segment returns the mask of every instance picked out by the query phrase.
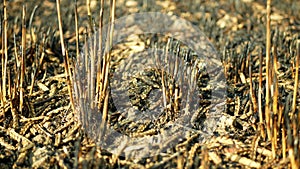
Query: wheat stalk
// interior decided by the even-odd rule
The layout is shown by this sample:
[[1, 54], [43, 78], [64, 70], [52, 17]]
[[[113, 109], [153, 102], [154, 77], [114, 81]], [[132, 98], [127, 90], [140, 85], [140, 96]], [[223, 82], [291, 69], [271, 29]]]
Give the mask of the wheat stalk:
[[270, 27], [271, 17], [270, 19], [271, 7], [271, 0], [268, 0], [267, 3], [267, 13], [266, 32], [266, 99], [265, 114], [266, 126], [268, 138], [270, 141], [272, 137], [271, 131], [270, 120], [270, 89], [272, 80], [271, 79], [270, 75], [272, 67], [270, 65], [270, 58], [271, 40], [270, 34], [271, 32]]
[[68, 50], [65, 47], [64, 39], [63, 34], [62, 22], [60, 10], [60, 0], [56, 0], [57, 13], [59, 26], [60, 39], [61, 45], [62, 53], [64, 60], [65, 76], [67, 80], [68, 88], [68, 90], [72, 107], [74, 110], [74, 101], [72, 95], [73, 97], [72, 90], [72, 84], [70, 76], [71, 78], [71, 73], [70, 69], [69, 64]]

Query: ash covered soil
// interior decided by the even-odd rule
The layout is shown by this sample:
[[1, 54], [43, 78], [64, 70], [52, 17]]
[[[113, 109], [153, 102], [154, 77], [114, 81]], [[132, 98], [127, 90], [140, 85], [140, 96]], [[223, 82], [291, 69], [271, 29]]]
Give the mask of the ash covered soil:
[[[8, 24], [7, 37], [8, 54], [6, 88], [4, 93], [1, 77], [0, 144], [0, 168], [150, 168], [274, 168], [292, 168], [295, 164], [299, 166], [300, 152], [299, 135], [299, 96], [296, 100], [295, 116], [283, 115], [278, 128], [276, 147], [273, 151], [271, 141], [261, 135], [258, 112], [250, 92], [250, 82], [252, 82], [256, 100], [258, 100], [259, 72], [259, 55], [266, 56], [266, 1], [243, 0], [217, 1], [133, 1], [116, 0], [116, 18], [139, 12], [160, 12], [178, 16], [189, 21], [200, 29], [207, 37], [214, 46], [220, 57], [226, 79], [227, 90], [226, 97], [226, 108], [223, 113], [229, 120], [229, 124], [220, 131], [215, 131], [214, 136], [204, 142], [199, 143], [192, 134], [164, 152], [152, 157], [137, 159], [133, 159], [116, 156], [96, 145], [94, 141], [85, 134], [78, 122], [76, 113], [71, 106], [64, 66], [64, 59], [61, 50], [56, 7], [55, 1], [33, 1], [25, 2], [16, 0], [7, 2], [7, 20]], [[287, 114], [292, 106], [291, 99], [293, 95], [295, 74], [296, 43], [300, 38], [300, 1], [285, 1], [273, 0], [271, 6], [271, 33], [272, 57], [277, 56], [277, 77], [279, 110]], [[76, 47], [74, 3], [62, 0], [61, 5], [61, 11], [64, 39], [69, 52], [70, 66], [76, 61]], [[83, 47], [86, 33], [90, 26], [88, 14], [85, 1], [80, 0], [77, 3], [80, 50]], [[22, 53], [22, 4], [26, 5], [26, 23], [25, 74], [22, 90], [19, 81], [21, 72], [20, 60]], [[91, 1], [92, 18], [98, 24], [99, 16], [99, 2]], [[4, 36], [1, 36], [1, 71], [3, 75], [4, 55]], [[109, 17], [109, 4], [105, 3], [104, 22], [106, 24]], [[1, 35], [3, 35], [4, 18], [3, 1], [1, 7]], [[263, 90], [265, 90], [265, 76], [266, 64], [263, 56]], [[290, 148], [294, 150], [294, 163], [288, 152]], [[266, 97], [262, 95], [263, 111]], [[250, 79], [249, 64], [252, 69], [252, 79]], [[20, 108], [20, 100], [24, 101]], [[298, 97], [300, 91], [298, 86]]]

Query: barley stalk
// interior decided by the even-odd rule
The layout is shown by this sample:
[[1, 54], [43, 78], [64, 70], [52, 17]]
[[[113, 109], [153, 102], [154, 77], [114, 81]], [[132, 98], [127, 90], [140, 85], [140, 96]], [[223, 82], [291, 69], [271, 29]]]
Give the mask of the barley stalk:
[[68, 86], [68, 90], [72, 107], [73, 108], [74, 108], [74, 104], [72, 92], [72, 88], [71, 77], [70, 79], [71, 74], [69, 66], [69, 61], [68, 52], [65, 47], [64, 39], [63, 35], [62, 22], [60, 10], [60, 0], [56, 0], [57, 13], [59, 26], [60, 39], [61, 45], [62, 54], [64, 59], [65, 77], [66, 77]]
[[[3, 3], [3, 16], [4, 20], [3, 35], [4, 37], [2, 38], [4, 42], [5, 43], [1, 43], [4, 44], [4, 52], [2, 52], [2, 107], [4, 106], [4, 102], [6, 101], [6, 80], [7, 72], [6, 72], [8, 57], [8, 51], [7, 42], [8, 44], [7, 35], [7, 13], [6, 0], [4, 0]], [[2, 47], [2, 51], [3, 51], [3, 45]]]
[[278, 135], [278, 119], [278, 98], [279, 94], [278, 87], [278, 81], [276, 72], [278, 72], [277, 67], [277, 56], [276, 51], [277, 53], [276, 47], [277, 46], [273, 47], [273, 69], [272, 73], [273, 77], [273, 89], [274, 93], [273, 98], [273, 109], [274, 117], [272, 121], [273, 134], [272, 141], [272, 150], [273, 158], [277, 157], [276, 156], [277, 143]]
[[253, 89], [252, 74], [252, 57], [250, 52], [248, 55], [249, 70], [250, 86], [250, 94], [253, 107], [254, 112], [256, 113], [258, 109], [257, 102], [254, 90]]
[[102, 84], [101, 83], [101, 76], [102, 78], [101, 71], [101, 66], [100, 66], [102, 62], [102, 42], [103, 24], [103, 18], [104, 4], [104, 0], [101, 0], [100, 6], [99, 19], [99, 26], [98, 31], [99, 38], [98, 36], [99, 42], [98, 51], [97, 56], [98, 54], [97, 73], [97, 86], [96, 90], [98, 106], [99, 110], [100, 108], [101, 97], [99, 93], [100, 93]]
[[23, 93], [24, 89], [23, 87], [24, 79], [26, 64], [25, 56], [26, 52], [26, 28], [25, 21], [26, 13], [25, 6], [23, 6], [22, 15], [22, 46], [21, 63], [21, 68], [20, 85], [20, 98], [19, 111], [22, 112], [23, 102]]
[[265, 140], [265, 134], [263, 114], [262, 107], [262, 63], [263, 65], [262, 53], [260, 49], [259, 60], [259, 84], [258, 97], [258, 101], [259, 117], [260, 123], [259, 121], [260, 125], [261, 135]]
[[[296, 61], [295, 66], [295, 78], [294, 83], [293, 98], [292, 108], [292, 112], [295, 113], [296, 109], [296, 105], [297, 95], [299, 80], [299, 64], [300, 60], [299, 62], [300, 58], [300, 40], [298, 40], [297, 45], [297, 52], [295, 58]], [[298, 117], [299, 119], [299, 115], [300, 113], [298, 113]]]
[[111, 17], [110, 15], [111, 22], [109, 31], [107, 33], [109, 38], [106, 45], [105, 46], [105, 52], [107, 52], [106, 56], [105, 54], [105, 59], [103, 64], [102, 75], [104, 75], [103, 80], [103, 88], [104, 89], [100, 90], [100, 96], [105, 96], [103, 105], [102, 120], [100, 128], [101, 131], [105, 131], [104, 132], [100, 132], [100, 137], [101, 139], [104, 135], [102, 134], [105, 134], [106, 122], [108, 114], [108, 101], [109, 93], [107, 89], [108, 89], [108, 83], [110, 64], [111, 54], [111, 50], [113, 39], [113, 34], [115, 18], [115, 0], [111, 0], [110, 5]]
[[270, 120], [270, 94], [271, 80], [270, 73], [271, 69], [270, 62], [270, 57], [271, 39], [271, 34], [270, 25], [271, 17], [270, 19], [271, 7], [271, 0], [267, 0], [267, 14], [266, 33], [266, 103], [265, 110], [266, 124], [268, 139], [271, 140], [272, 136], [271, 131]]

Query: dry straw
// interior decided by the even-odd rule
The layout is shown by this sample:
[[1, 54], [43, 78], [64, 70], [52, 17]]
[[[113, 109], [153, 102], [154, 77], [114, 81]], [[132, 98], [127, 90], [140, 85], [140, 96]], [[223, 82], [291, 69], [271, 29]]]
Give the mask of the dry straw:
[[59, 26], [60, 40], [62, 52], [62, 56], [64, 57], [64, 64], [65, 72], [65, 76], [67, 80], [69, 96], [70, 96], [70, 100], [73, 108], [74, 106], [74, 104], [72, 90], [72, 84], [70, 67], [70, 63], [68, 54], [68, 50], [65, 47], [64, 36], [62, 25], [62, 20], [60, 10], [60, 0], [58, 0], [56, 1], [57, 13]]

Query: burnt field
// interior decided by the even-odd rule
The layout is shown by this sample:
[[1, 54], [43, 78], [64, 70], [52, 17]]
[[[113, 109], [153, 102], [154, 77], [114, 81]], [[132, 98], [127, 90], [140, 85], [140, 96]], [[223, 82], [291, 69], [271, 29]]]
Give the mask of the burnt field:
[[[1, 2], [0, 13], [0, 55], [1, 59], [0, 100], [0, 168], [289, 168], [298, 169], [300, 165], [300, 95], [299, 72], [300, 50], [300, 2], [295, 0], [279, 1], [228, 0], [210, 1], [193, 0], [185, 1], [123, 0], [99, 1], [87, 0], [67, 1], [63, 0], [29, 1], [13, 0]], [[174, 38], [162, 30], [169, 30], [173, 26], [189, 31], [184, 33], [184, 40], [180, 34]], [[142, 68], [153, 55], [156, 65], [175, 65], [168, 69], [158, 66], [152, 69]], [[145, 15], [133, 15], [141, 19], [125, 21], [126, 29], [122, 30], [121, 17], [142, 12]], [[125, 73], [120, 74], [120, 78], [134, 74], [128, 83], [118, 83], [118, 71], [122, 69]], [[160, 144], [147, 146], [145, 139], [152, 138], [165, 138]], [[120, 43], [114, 43], [115, 32], [125, 35]], [[167, 57], [166, 50], [183, 61], [173, 60]], [[112, 137], [110, 131], [116, 131], [125, 137]], [[139, 73], [131, 73], [128, 68], [132, 64]], [[197, 40], [204, 50], [197, 53]], [[148, 16], [159, 18], [143, 23]], [[193, 35], [193, 30], [198, 30], [200, 39]], [[130, 108], [119, 106], [128, 102]], [[109, 149], [114, 146], [118, 147], [114, 152]], [[102, 38], [102, 30], [107, 38]], [[206, 57], [206, 62], [198, 58]], [[130, 142], [130, 138], [134, 138], [136, 142]], [[190, 44], [196, 44], [194, 49]]]

